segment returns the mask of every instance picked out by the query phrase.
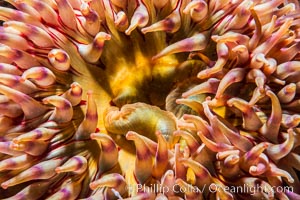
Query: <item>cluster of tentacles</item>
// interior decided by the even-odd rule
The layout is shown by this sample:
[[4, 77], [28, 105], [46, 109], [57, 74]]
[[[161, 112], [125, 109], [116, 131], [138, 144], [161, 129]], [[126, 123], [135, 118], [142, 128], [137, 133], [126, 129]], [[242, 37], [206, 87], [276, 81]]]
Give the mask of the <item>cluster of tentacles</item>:
[[299, 173], [300, 169], [300, 56], [300, 10], [298, 1], [266, 0], [114, 0], [5, 0], [10, 6], [0, 7], [0, 64], [0, 198], [17, 200], [28, 199], [203, 199], [300, 199]]

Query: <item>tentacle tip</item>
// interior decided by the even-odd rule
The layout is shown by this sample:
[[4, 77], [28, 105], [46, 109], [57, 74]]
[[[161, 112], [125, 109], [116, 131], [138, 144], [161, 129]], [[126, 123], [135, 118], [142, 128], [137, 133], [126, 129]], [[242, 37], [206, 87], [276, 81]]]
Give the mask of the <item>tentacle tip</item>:
[[182, 118], [185, 120], [187, 120], [189, 118], [187, 114], [183, 114]]
[[125, 33], [128, 37], [129, 36], [131, 32], [131, 31], [126, 30]]
[[197, 135], [199, 136], [203, 134], [203, 132], [201, 131], [197, 131]]
[[125, 137], [126, 137], [127, 140], [132, 140], [136, 135], [136, 133], [132, 131], [128, 131]]
[[205, 71], [202, 71], [197, 74], [197, 78], [202, 79], [208, 78], [207, 77], [207, 75], [203, 72]]
[[58, 168], [55, 168], [55, 172], [58, 174], [62, 172], [60, 167], [56, 167]]
[[[202, 102], [206, 104], [210, 101], [212, 101], [212, 97], [211, 96], [207, 96], [205, 99], [206, 102]], [[217, 100], [220, 96], [219, 97], [215, 96], [215, 97]]]
[[92, 133], [91, 132], [90, 137], [92, 140], [96, 140], [97, 138], [97, 133]]
[[161, 131], [157, 130], [155, 133], [157, 137], [158, 136], [162, 135]]
[[154, 62], [159, 58], [162, 56], [158, 54], [154, 56], [151, 58], [151, 61]]
[[182, 100], [180, 99], [176, 99], [175, 102], [177, 104], [181, 104], [182, 102]]
[[49, 103], [48, 99], [42, 99], [42, 103], [45, 104], [49, 104]]
[[91, 190], [95, 190], [97, 187], [98, 186], [94, 183], [90, 183], [89, 186]]
[[144, 34], [148, 33], [148, 28], [143, 28], [142, 27], [141, 32]]
[[14, 143], [19, 143], [21, 141], [17, 138], [13, 138], [12, 141]]
[[93, 95], [93, 90], [88, 90], [87, 93], [88, 96]]
[[180, 135], [180, 132], [181, 131], [177, 130], [173, 132], [173, 136], [175, 136], [175, 137]]
[[49, 52], [48, 54], [48, 58], [53, 59], [51, 58], [55, 58], [55, 54], [53, 52]]
[[22, 76], [19, 80], [20, 83], [24, 83], [26, 80], [27, 79], [23, 77]]
[[105, 38], [103, 39], [107, 40], [111, 40], [112, 36], [109, 34], [105, 35]]
[[290, 128], [286, 131], [290, 134], [293, 134], [294, 133], [293, 128]]
[[3, 189], [6, 189], [10, 186], [8, 184], [4, 183], [2, 183], [1, 186]]
[[18, 150], [18, 149], [20, 145], [18, 143], [14, 143], [14, 142], [10, 144], [10, 148], [14, 150]]
[[182, 93], [182, 98], [187, 98], [188, 97], [188, 93], [184, 92], [186, 93]]
[[80, 86], [78, 82], [73, 82], [70, 86], [72, 89], [77, 87]]
[[233, 107], [233, 103], [231, 99], [230, 99], [226, 102], [227, 104], [227, 106], [232, 107]]
[[126, 31], [125, 29], [125, 34], [129, 36], [133, 30], [138, 26], [136, 25], [130, 25], [127, 29]]
[[178, 161], [181, 163], [185, 163], [183, 162], [187, 161], [187, 158], [181, 157], [183, 158], [179, 158]]
[[178, 184], [184, 181], [182, 180], [184, 179], [179, 178], [178, 177], [175, 181], [176, 184]]
[[187, 15], [188, 13], [189, 15], [189, 9], [187, 8], [185, 8], [182, 12]]
[[290, 179], [289, 181], [290, 183], [294, 183], [294, 179]]
[[270, 143], [266, 142], [263, 143], [263, 148], [268, 148], [270, 145]]
[[211, 38], [213, 41], [218, 42], [218, 40], [219, 36], [217, 35], [212, 35]]

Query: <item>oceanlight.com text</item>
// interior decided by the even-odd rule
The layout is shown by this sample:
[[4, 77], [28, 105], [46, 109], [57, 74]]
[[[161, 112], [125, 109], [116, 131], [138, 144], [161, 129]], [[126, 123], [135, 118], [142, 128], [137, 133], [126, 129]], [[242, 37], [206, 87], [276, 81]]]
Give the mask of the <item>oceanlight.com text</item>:
[[237, 186], [230, 186], [220, 185], [213, 183], [212, 184], [206, 185], [205, 185], [201, 188], [195, 187], [191, 187], [183, 188], [176, 184], [171, 187], [168, 187], [163, 185], [157, 184], [153, 184], [147, 185], [139, 184], [128, 186], [129, 193], [130, 192], [135, 191], [151, 193], [160, 193], [165, 194], [172, 191], [174, 194], [189, 192], [200, 193], [204, 193], [204, 191], [207, 191], [211, 193], [213, 193], [223, 190], [221, 191], [229, 192], [233, 194], [245, 194], [254, 195], [262, 192], [268, 195], [268, 196], [272, 196], [277, 192], [281, 193], [281, 192], [285, 193], [287, 191], [293, 192], [293, 187], [289, 186], [283, 186], [257, 185], [250, 185], [246, 184]]

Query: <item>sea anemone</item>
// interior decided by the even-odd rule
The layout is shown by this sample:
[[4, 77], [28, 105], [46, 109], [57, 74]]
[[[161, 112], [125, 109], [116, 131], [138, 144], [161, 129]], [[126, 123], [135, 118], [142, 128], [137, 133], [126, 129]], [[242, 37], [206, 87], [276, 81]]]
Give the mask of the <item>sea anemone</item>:
[[300, 13], [299, 2], [294, 0], [76, 0], [6, 0], [0, 2], [0, 86], [0, 199], [24, 200], [47, 199], [197, 199], [300, 199], [300, 183], [299, 179], [300, 161], [300, 54]]

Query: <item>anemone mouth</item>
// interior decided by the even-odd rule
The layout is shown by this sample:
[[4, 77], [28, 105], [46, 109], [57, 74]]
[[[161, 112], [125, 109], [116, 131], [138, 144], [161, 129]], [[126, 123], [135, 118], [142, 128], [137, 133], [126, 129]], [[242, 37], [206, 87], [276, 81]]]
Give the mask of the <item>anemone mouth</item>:
[[[132, 199], [178, 198], [194, 199], [200, 196], [205, 199], [231, 199], [260, 198], [299, 199], [299, 125], [300, 121], [299, 108], [299, 3], [295, 1], [258, 1], [152, 0], [86, 0], [24, 0], [20, 1], [6, 0], [0, 9], [0, 58], [0, 199], [27, 199]], [[257, 185], [264, 187], [264, 191], [258, 191], [254, 196], [248, 192]], [[240, 192], [224, 190], [227, 186], [248, 188]], [[289, 191], [273, 191], [274, 187], [288, 186]], [[155, 185], [165, 188], [167, 192], [158, 190]]]

